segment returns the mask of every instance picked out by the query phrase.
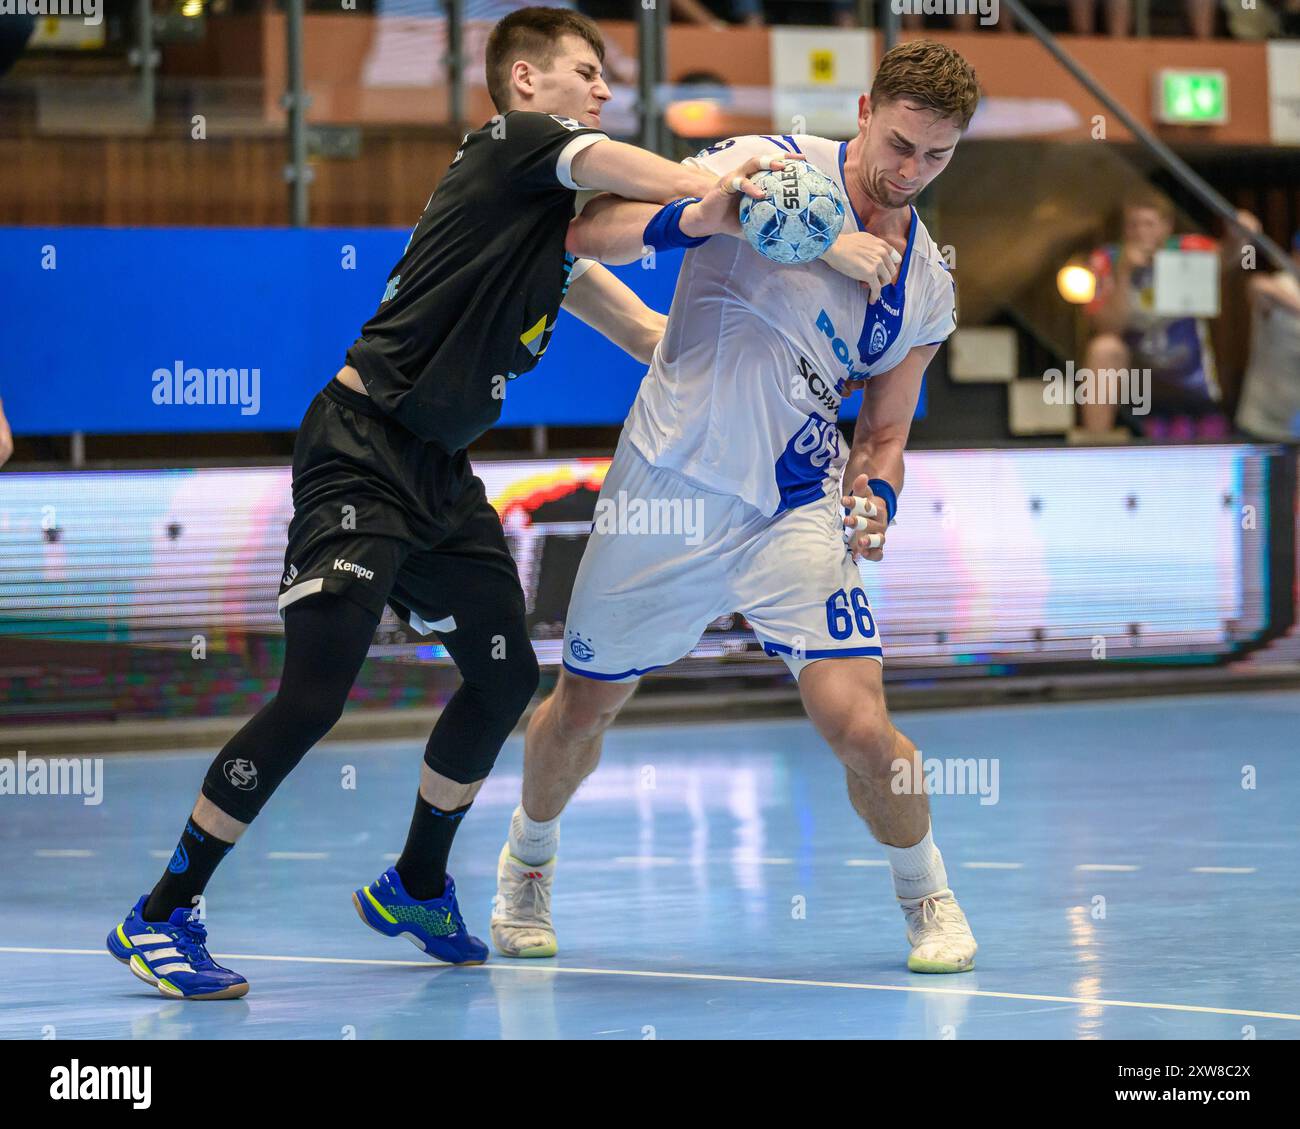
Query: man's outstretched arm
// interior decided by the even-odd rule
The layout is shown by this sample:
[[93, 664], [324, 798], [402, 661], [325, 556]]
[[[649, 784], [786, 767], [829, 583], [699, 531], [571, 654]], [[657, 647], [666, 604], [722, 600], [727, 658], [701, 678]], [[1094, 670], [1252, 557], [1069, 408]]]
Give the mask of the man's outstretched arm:
[[708, 191], [716, 178], [697, 168], [673, 162], [641, 148], [613, 140], [602, 140], [585, 148], [573, 158], [569, 171], [573, 181], [583, 188], [614, 193], [626, 199], [661, 204], [686, 196], [699, 196]]
[[[646, 227], [662, 211], [658, 206], [629, 200], [620, 193], [595, 197], [570, 224], [566, 247], [573, 254], [613, 264], [631, 262], [643, 255]], [[758, 200], [767, 195], [748, 178], [761, 169], [782, 169], [786, 163], [780, 155], [751, 158], [728, 175], [717, 177], [697, 169], [690, 171], [697, 180], [695, 191], [672, 197], [697, 196], [698, 202], [685, 205], [678, 218], [681, 234], [693, 239], [703, 239], [719, 233], [740, 237], [738, 202], [742, 194]], [[601, 145], [593, 145], [588, 151], [600, 150]], [[786, 155], [788, 160], [803, 159]]]
[[[634, 261], [645, 252], [647, 227], [662, 211], [658, 206], [625, 199], [626, 193], [594, 197], [571, 223], [565, 248], [573, 254], [614, 265]], [[767, 195], [748, 178], [760, 170], [784, 168], [786, 162], [804, 158], [782, 152], [753, 157], [716, 180], [709, 177], [708, 189], [685, 194], [699, 196], [698, 202], [685, 205], [676, 218], [679, 232], [690, 239], [704, 239], [718, 234], [741, 238], [738, 202], [743, 194], [758, 200]], [[835, 271], [861, 282], [870, 302], [877, 300], [883, 287], [896, 277], [902, 257], [888, 242], [867, 232], [842, 233], [821, 259]], [[576, 158], [601, 150], [603, 143], [591, 146]]]
[[642, 363], [648, 364], [667, 324], [667, 316], [650, 308], [628, 287], [599, 263], [594, 263], [571, 283], [562, 308], [574, 315]]

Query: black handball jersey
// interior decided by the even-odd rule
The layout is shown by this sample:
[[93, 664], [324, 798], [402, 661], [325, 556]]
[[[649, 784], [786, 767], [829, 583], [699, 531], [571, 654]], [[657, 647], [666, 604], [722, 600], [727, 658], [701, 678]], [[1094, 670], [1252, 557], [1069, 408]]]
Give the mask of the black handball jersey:
[[565, 117], [513, 110], [467, 136], [424, 211], [389, 279], [378, 310], [347, 352], [347, 362], [356, 368], [374, 404], [422, 439], [435, 441], [450, 453], [462, 450], [498, 421], [509, 381], [533, 368], [547, 347], [575, 260], [563, 248], [578, 189], [569, 172], [574, 155], [607, 135]]

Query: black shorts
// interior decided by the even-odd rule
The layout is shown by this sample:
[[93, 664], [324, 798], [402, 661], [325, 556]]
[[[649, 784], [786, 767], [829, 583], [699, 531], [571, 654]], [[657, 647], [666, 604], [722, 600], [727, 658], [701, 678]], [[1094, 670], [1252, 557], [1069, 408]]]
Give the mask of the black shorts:
[[303, 419], [295, 442], [292, 485], [294, 506], [278, 602], [281, 615], [295, 601], [323, 592], [341, 594], [380, 616], [386, 603], [419, 634], [450, 632], [466, 622], [498, 622], [526, 615], [524, 595], [496, 510], [487, 500], [482, 481], [471, 473], [465, 451], [450, 455], [436, 444], [423, 441], [379, 410], [369, 398], [333, 380], [316, 396]]

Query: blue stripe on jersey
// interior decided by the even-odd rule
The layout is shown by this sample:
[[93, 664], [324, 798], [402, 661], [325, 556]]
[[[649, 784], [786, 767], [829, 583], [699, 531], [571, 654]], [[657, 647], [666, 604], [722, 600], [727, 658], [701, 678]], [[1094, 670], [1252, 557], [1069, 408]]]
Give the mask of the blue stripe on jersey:
[[864, 226], [853, 204], [848, 192], [845, 171], [845, 162], [847, 146], [847, 142], [841, 142], [838, 161], [841, 181], [842, 186], [859, 231], [864, 230]]
[[788, 142], [792, 150], [796, 153], [801, 153], [801, 150], [791, 135], [782, 135], [785, 141]]
[[914, 208], [911, 208], [911, 222], [908, 239], [897, 281], [887, 285], [882, 289], [879, 299], [868, 307], [858, 345], [860, 359], [870, 366], [879, 360], [899, 334], [906, 300], [906, 284], [914, 242], [920, 222]]
[[766, 135], [763, 135], [765, 139], [771, 141], [772, 143], [785, 151], [792, 151], [774, 137]]
[[773, 471], [780, 499], [778, 514], [824, 497], [826, 478], [840, 451], [840, 434], [837, 422], [810, 413], [805, 423], [789, 441], [774, 466]]

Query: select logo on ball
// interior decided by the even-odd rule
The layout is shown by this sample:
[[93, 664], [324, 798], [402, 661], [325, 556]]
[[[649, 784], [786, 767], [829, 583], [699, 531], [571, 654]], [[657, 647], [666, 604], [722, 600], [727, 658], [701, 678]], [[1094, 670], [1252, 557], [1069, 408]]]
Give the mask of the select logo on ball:
[[842, 195], [835, 182], [806, 162], [790, 162], [783, 170], [760, 171], [750, 179], [769, 194], [766, 199], [756, 200], [746, 197], [740, 203], [740, 221], [747, 240], [759, 253], [776, 262], [789, 265], [807, 263], [819, 258], [837, 239], [843, 227], [845, 211]]

